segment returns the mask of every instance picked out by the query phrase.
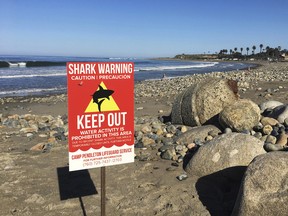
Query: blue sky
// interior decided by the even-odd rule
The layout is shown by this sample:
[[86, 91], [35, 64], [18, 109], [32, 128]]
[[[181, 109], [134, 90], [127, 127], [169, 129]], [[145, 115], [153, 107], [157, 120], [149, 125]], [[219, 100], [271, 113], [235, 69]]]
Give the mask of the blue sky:
[[288, 48], [288, 0], [282, 0], [187, 0], [140, 0], [18, 0], [0, 0], [0, 55], [47, 55], [109, 57], [171, 57], [177, 54], [186, 53], [215, 53], [222, 49], [234, 49], [234, 47], [242, 48], [257, 46], [257, 52], [261, 43], [265, 46]]

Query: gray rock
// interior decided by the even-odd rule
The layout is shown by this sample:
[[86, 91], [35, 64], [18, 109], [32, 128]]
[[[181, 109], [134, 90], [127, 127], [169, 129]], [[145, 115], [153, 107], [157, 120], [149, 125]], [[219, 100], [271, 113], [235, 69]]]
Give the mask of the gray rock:
[[288, 118], [288, 105], [280, 105], [282, 106], [275, 107], [272, 112], [269, 116], [270, 117], [272, 117], [278, 120], [279, 122], [279, 123], [283, 124], [285, 119]]
[[255, 137], [259, 139], [263, 138], [262, 137], [262, 133], [261, 132], [257, 132], [254, 134], [254, 138]]
[[261, 116], [260, 115], [260, 111], [259, 107], [255, 103], [250, 100], [244, 99], [236, 101], [234, 104], [224, 107], [224, 109], [220, 112], [219, 117], [219, 121], [223, 128], [229, 127], [230, 128], [234, 131], [241, 132], [245, 130], [251, 130], [254, 126], [258, 124]]
[[284, 147], [283, 146], [279, 144], [275, 144], [269, 143], [268, 142], [264, 144], [264, 147], [265, 151], [269, 152], [274, 151], [280, 151], [284, 150]]
[[173, 157], [174, 156], [173, 149], [171, 150], [172, 149], [168, 149], [161, 154], [161, 158], [167, 160], [171, 160]]
[[163, 146], [162, 146], [157, 150], [162, 153], [163, 153], [167, 150], [170, 149], [171, 151], [172, 147], [173, 146], [165, 145]]
[[[231, 133], [229, 134], [224, 134], [215, 138], [209, 142], [202, 146], [201, 146], [188, 163], [185, 168], [186, 172], [191, 175], [195, 175], [201, 177], [209, 175], [218, 172], [222, 172], [222, 176], [236, 180], [240, 180], [247, 165], [252, 161], [255, 156], [265, 153], [263, 146], [263, 142], [256, 138], [252, 136], [244, 134], [236, 133]], [[243, 167], [242, 172], [237, 169], [233, 171], [233, 167]]]
[[288, 209], [288, 197], [287, 193], [288, 189], [288, 171], [287, 167], [288, 161], [288, 152], [273, 152], [262, 155], [255, 158], [248, 167], [243, 178], [241, 187], [239, 191], [237, 200], [235, 204], [232, 216], [261, 215], [287, 215]]
[[219, 134], [221, 132], [220, 129], [213, 125], [204, 125], [206, 126], [201, 126], [192, 128], [187, 131], [176, 138], [176, 143], [181, 144], [185, 144], [194, 142], [195, 140], [199, 140], [202, 142], [204, 142], [209, 133]]
[[174, 133], [172, 134], [176, 133], [177, 129], [174, 125], [169, 125], [169, 127], [168, 125], [166, 129], [168, 133]]
[[283, 123], [285, 127], [288, 127], [288, 117], [284, 119], [284, 123]]
[[264, 103], [260, 104], [261, 105], [259, 106], [262, 114], [264, 112], [264, 110], [269, 109], [273, 109], [278, 106], [282, 105], [284, 104], [278, 101], [265, 101], [267, 102], [262, 102]]

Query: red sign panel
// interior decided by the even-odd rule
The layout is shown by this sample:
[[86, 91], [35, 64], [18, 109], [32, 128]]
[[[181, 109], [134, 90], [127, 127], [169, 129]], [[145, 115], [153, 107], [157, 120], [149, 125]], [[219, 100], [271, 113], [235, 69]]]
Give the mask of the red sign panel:
[[68, 98], [69, 142], [69, 170], [71, 171], [127, 163], [134, 161], [134, 68], [134, 64], [130, 62], [67, 62]]

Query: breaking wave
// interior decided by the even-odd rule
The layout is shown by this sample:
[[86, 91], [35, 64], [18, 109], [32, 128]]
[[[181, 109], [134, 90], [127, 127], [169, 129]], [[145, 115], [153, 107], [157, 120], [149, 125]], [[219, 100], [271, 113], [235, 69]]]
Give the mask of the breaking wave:
[[66, 74], [61, 73], [57, 73], [55, 74], [37, 74], [21, 75], [8, 75], [0, 76], [0, 79], [9, 79], [22, 78], [26, 78], [41, 77], [46, 77], [61, 76], [66, 76]]
[[172, 70], [186, 69], [201, 68], [212, 67], [218, 64], [218, 62], [212, 62], [210, 63], [202, 63], [190, 65], [174, 65], [168, 66], [170, 65], [161, 66], [143, 67], [135, 68], [135, 71], [155, 71]]

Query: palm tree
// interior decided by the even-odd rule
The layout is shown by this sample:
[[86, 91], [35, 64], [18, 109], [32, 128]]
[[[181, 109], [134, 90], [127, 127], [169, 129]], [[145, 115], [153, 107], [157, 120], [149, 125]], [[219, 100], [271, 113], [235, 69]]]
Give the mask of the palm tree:
[[247, 57], [248, 56], [248, 52], [250, 49], [248, 46], [246, 49], [247, 53]]
[[240, 50], [241, 51], [241, 55], [242, 55], [243, 49], [243, 47], [241, 47]]
[[256, 46], [254, 45], [252, 46], [253, 52], [252, 50], [253, 55], [254, 55], [256, 48]]
[[281, 51], [281, 46], [278, 46], [278, 50]]
[[237, 51], [237, 47], [234, 48], [235, 54]]
[[260, 44], [260, 53], [262, 53], [263, 44]]

